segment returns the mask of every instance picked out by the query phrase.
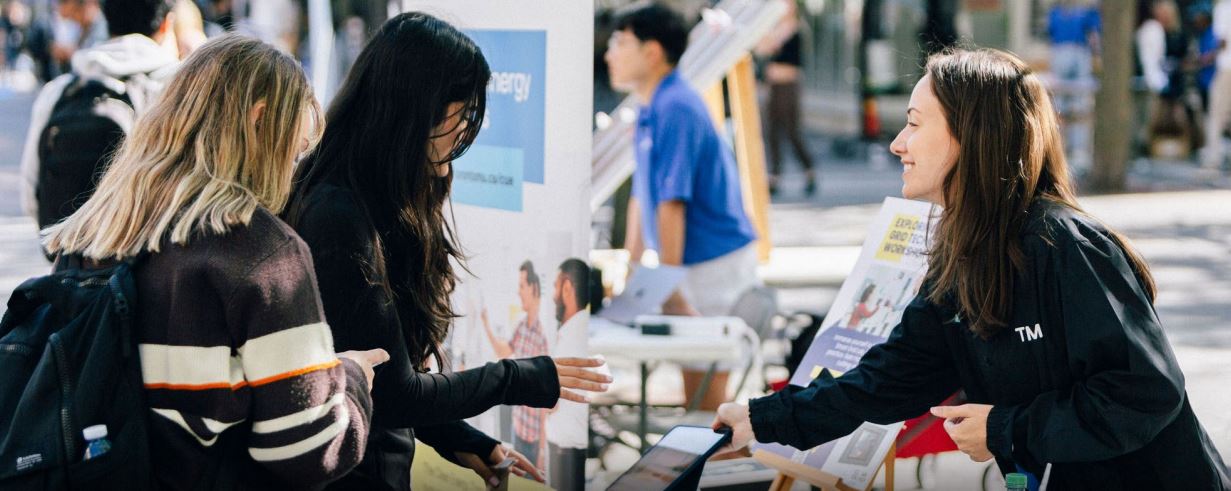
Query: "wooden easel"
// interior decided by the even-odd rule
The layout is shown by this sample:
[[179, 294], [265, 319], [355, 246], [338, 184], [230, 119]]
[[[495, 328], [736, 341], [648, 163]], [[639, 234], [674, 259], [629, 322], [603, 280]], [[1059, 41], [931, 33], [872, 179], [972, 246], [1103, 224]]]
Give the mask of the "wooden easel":
[[[762, 136], [759, 105], [757, 100], [755, 75], [751, 54], [745, 54], [727, 73], [724, 78], [703, 92], [702, 96], [708, 107], [712, 118], [720, 134], [725, 134], [725, 108], [729, 102], [734, 130], [734, 148], [741, 181], [741, 191], [745, 210], [758, 236], [757, 243], [758, 256], [762, 263], [768, 262], [772, 247], [768, 219], [770, 199], [766, 175], [764, 142]], [[727, 88], [725, 101], [723, 87], [724, 79]]]
[[[776, 454], [762, 450], [758, 450], [753, 454], [754, 459], [767, 466], [778, 470], [778, 474], [768, 491], [788, 491], [794, 484], [797, 479], [826, 491], [861, 491], [843, 483], [842, 479], [819, 469], [789, 460]], [[885, 473], [885, 491], [893, 491], [894, 487], [896, 451], [896, 442], [890, 446], [882, 465]], [[873, 479], [863, 491], [870, 491], [875, 478]]]

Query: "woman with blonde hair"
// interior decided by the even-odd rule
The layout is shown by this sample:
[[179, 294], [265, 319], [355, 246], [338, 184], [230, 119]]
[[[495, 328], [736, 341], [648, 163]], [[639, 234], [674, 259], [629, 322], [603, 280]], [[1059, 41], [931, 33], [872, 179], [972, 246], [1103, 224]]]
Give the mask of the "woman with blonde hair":
[[388, 357], [382, 350], [335, 354], [329, 327], [325, 324], [308, 249], [291, 228], [275, 217], [288, 200], [294, 160], [317, 139], [320, 112], [301, 68], [292, 58], [257, 40], [226, 35], [205, 45], [187, 59], [155, 105], [139, 119], [132, 134], [122, 145], [93, 196], [74, 214], [44, 231], [47, 250], [58, 255], [57, 268], [97, 265], [141, 258], [134, 273], [139, 301], [136, 318], [141, 368], [150, 416], [150, 454], [160, 488], [235, 488], [241, 475], [244, 487], [260, 488], [319, 485], [347, 473], [363, 456], [370, 418], [372, 365]]
[[[1053, 107], [1044, 85], [1025, 63], [1010, 54], [993, 50], [961, 50], [932, 57], [910, 98], [907, 125], [890, 146], [903, 163], [903, 196], [943, 206], [929, 253], [927, 279], [886, 342], [870, 349], [856, 367], [835, 378], [826, 370], [807, 387], [794, 387], [744, 404], [723, 404], [714, 425], [732, 427], [734, 448], [752, 441], [785, 443], [804, 450], [851, 433], [865, 421], [888, 425], [932, 410], [960, 450], [976, 461], [994, 460], [1003, 473], [1027, 473], [1034, 489], [1046, 481], [1052, 490], [1156, 489], [1215, 490], [1231, 488], [1227, 468], [1191, 408], [1180, 370], [1154, 308], [1155, 286], [1147, 264], [1123, 237], [1081, 210], [1070, 180]], [[963, 389], [969, 405], [931, 407]]]

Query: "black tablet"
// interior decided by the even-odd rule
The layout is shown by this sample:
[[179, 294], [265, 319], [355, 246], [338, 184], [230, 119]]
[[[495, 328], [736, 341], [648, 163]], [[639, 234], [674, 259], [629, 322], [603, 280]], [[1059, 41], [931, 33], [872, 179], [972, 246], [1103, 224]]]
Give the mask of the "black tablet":
[[715, 452], [730, 441], [731, 435], [728, 429], [716, 431], [708, 427], [692, 426], [675, 426], [628, 470], [608, 487], [607, 491], [640, 491], [673, 490], [684, 481], [693, 481], [693, 486], [703, 467], [705, 461]]

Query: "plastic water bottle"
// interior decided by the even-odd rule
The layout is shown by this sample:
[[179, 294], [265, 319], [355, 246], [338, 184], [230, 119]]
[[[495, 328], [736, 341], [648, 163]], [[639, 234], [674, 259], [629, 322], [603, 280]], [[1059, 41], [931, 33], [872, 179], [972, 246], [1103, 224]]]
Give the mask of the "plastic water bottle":
[[108, 430], [106, 425], [95, 425], [83, 429], [83, 435], [86, 441], [86, 448], [83, 460], [88, 460], [102, 455], [108, 452], [111, 448], [111, 444], [107, 438], [108, 434]]
[[1026, 491], [1028, 488], [1028, 482], [1026, 474], [1016, 473], [1010, 473], [1005, 476], [1006, 484], [1006, 491]]

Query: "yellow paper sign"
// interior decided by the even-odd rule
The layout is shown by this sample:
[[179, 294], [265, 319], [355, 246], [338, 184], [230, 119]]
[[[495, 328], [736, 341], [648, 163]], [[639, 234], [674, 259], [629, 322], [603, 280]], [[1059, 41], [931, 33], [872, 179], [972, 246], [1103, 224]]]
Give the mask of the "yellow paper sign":
[[[814, 379], [818, 377], [825, 368], [819, 365], [815, 365], [810, 374], [811, 378]], [[844, 372], [834, 370], [830, 369], [830, 373], [833, 378], [837, 378], [841, 376]]]
[[899, 262], [909, 246], [914, 233], [919, 223], [919, 217], [903, 214], [896, 214], [892, 220], [884, 238], [878, 247], [875, 257], [878, 260], [894, 262]]

